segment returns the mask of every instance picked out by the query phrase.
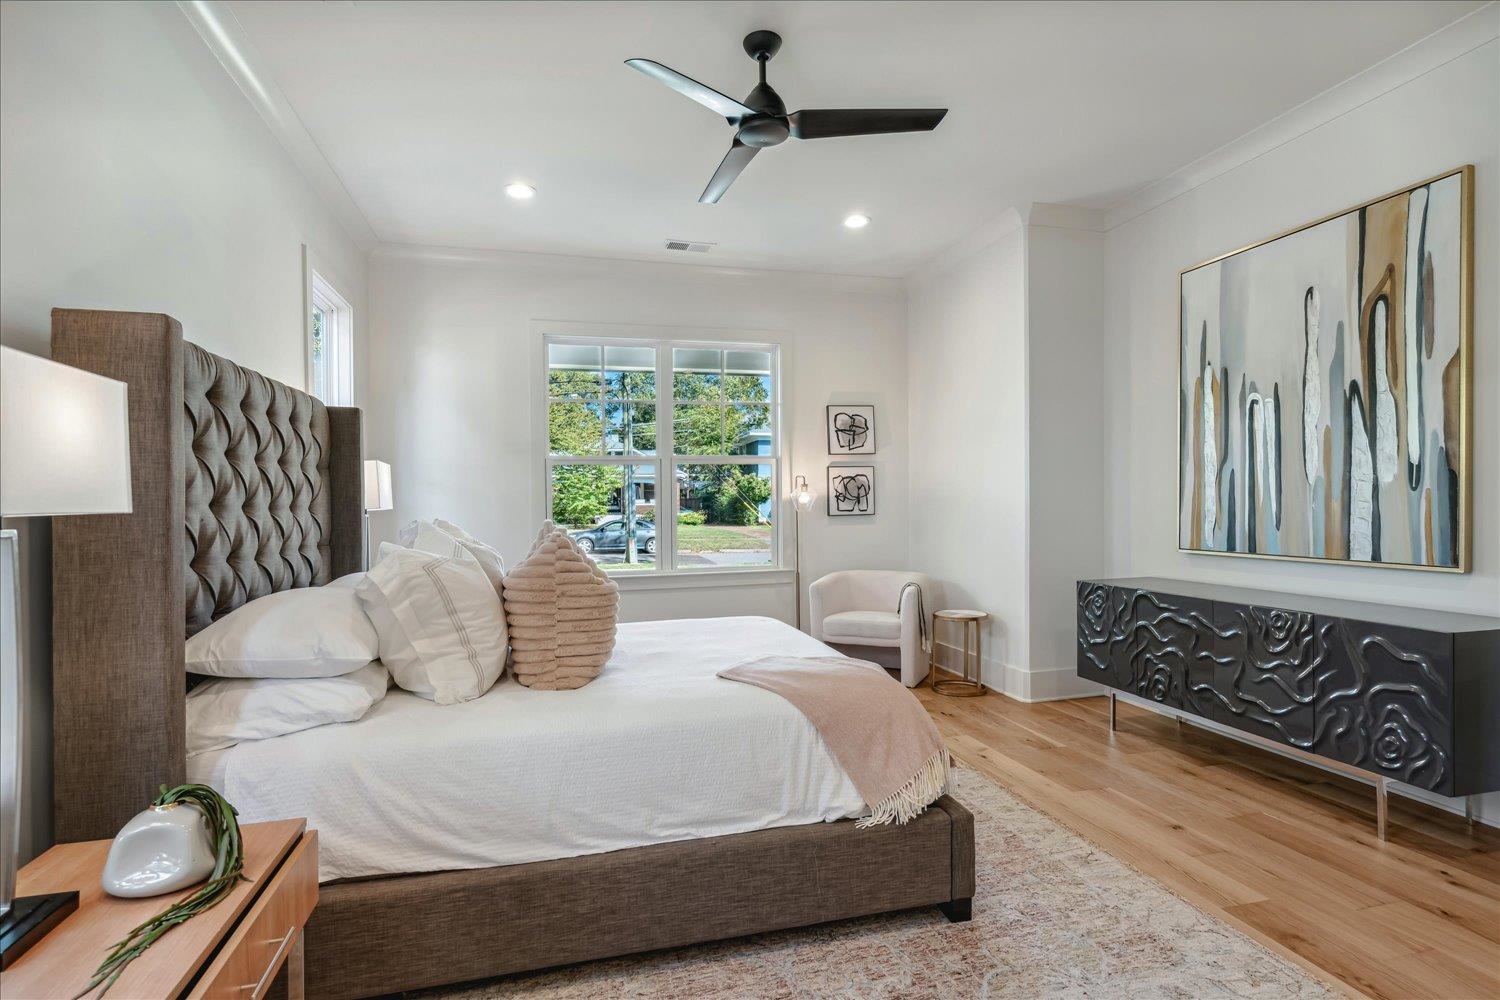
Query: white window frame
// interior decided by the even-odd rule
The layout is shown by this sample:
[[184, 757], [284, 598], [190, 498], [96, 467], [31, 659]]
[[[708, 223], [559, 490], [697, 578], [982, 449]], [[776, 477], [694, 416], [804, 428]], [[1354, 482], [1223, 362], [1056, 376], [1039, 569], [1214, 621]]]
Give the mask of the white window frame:
[[[672, 577], [747, 577], [790, 572], [783, 558], [783, 481], [786, 448], [782, 432], [782, 345], [776, 342], [708, 339], [688, 336], [603, 336], [595, 334], [563, 332], [570, 327], [597, 328], [598, 324], [542, 324], [538, 397], [540, 405], [538, 435], [543, 461], [542, 487], [544, 516], [551, 518], [553, 469], [557, 465], [593, 464], [618, 466], [654, 465], [656, 478], [656, 556], [651, 568], [612, 571], [604, 567], [617, 582], [635, 581], [664, 583]], [[656, 352], [656, 449], [653, 455], [556, 456], [550, 451], [549, 416], [550, 412], [549, 347], [554, 344], [607, 347], [649, 347]], [[771, 359], [770, 423], [772, 451], [767, 455], [731, 455], [697, 456], [676, 454], [672, 428], [676, 401], [673, 374], [673, 349], [737, 350], [767, 352]], [[680, 496], [676, 488], [675, 469], [678, 465], [712, 465], [769, 465], [772, 485], [770, 563], [748, 566], [678, 566], [677, 536]]]
[[[346, 298], [307, 261], [305, 265], [305, 299], [306, 383], [308, 392], [331, 406], [355, 406], [354, 375], [354, 325], [353, 310]], [[320, 311], [324, 314], [323, 346], [325, 354], [324, 367], [325, 380], [321, 386], [316, 376], [313, 346], [314, 314]]]

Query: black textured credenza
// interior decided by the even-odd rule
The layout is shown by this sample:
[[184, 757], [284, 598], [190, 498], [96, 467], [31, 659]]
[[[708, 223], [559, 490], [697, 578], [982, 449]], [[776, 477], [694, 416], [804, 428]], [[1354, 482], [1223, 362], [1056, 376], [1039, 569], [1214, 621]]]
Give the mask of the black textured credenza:
[[1077, 591], [1078, 675], [1183, 715], [1199, 717], [1364, 776], [1376, 784], [1383, 836], [1385, 781], [1396, 781], [1445, 796], [1465, 796], [1500, 789], [1500, 619], [1154, 578], [1079, 581]]

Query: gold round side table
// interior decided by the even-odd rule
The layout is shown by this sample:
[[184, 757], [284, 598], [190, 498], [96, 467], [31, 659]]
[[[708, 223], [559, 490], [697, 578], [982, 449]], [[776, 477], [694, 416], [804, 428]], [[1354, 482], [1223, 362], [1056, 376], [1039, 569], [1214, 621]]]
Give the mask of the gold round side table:
[[[982, 696], [986, 692], [982, 682], [981, 665], [982, 641], [981, 626], [990, 616], [982, 611], [962, 609], [936, 610], [932, 616], [932, 645], [929, 655], [929, 675], [933, 690], [942, 695], [960, 697]], [[937, 679], [935, 665], [939, 623], [957, 624], [963, 626], [963, 679]]]

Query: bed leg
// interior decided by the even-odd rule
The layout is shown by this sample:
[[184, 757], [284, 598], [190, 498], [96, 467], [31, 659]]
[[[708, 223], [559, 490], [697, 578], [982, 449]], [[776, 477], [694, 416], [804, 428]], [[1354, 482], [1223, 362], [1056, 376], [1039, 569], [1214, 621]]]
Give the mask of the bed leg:
[[972, 898], [965, 898], [937, 904], [937, 908], [953, 923], [967, 922], [972, 919]]

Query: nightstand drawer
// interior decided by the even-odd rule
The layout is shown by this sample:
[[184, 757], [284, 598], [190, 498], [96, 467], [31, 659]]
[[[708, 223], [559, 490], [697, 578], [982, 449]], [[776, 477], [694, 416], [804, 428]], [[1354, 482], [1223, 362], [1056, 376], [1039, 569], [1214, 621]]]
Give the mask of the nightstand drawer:
[[309, 829], [304, 835], [189, 995], [193, 1000], [258, 1000], [267, 993], [278, 969], [292, 955], [300, 962], [302, 930], [316, 903], [318, 888], [317, 832]]

